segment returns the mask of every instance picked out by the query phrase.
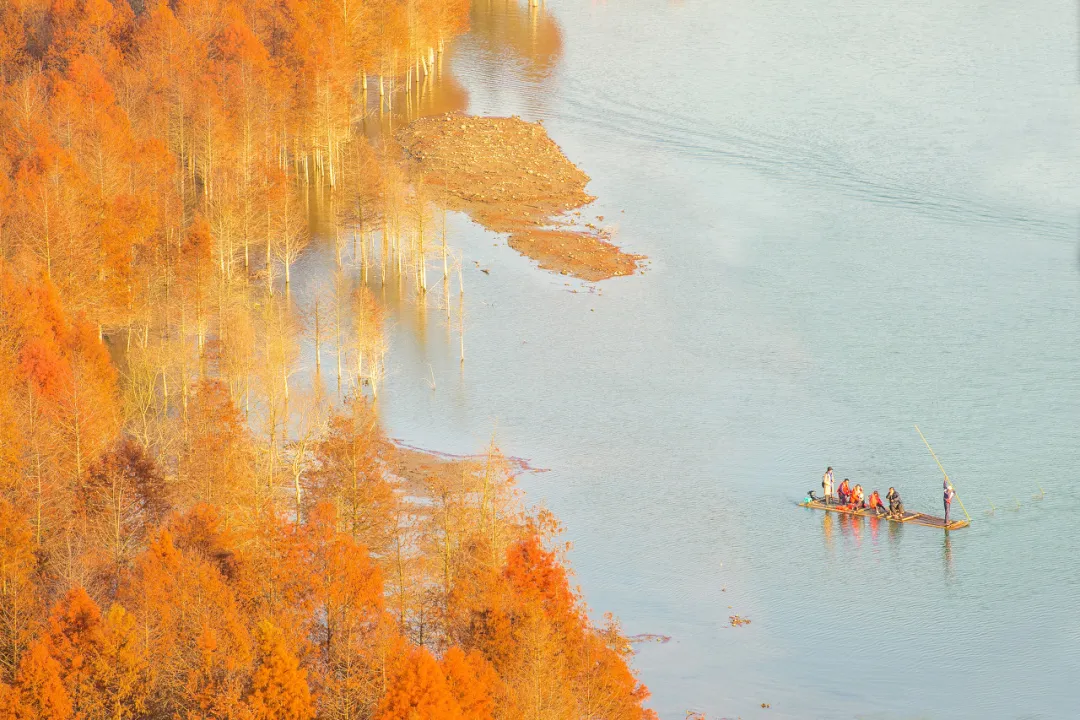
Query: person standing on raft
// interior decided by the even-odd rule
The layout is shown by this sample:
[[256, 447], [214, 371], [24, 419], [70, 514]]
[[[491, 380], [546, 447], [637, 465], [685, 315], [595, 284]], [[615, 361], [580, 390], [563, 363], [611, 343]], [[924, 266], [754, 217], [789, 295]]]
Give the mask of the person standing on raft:
[[833, 498], [833, 487], [834, 481], [833, 470], [830, 465], [823, 476], [822, 485], [824, 499], [824, 503], [827, 505], [831, 503]]
[[943, 482], [943, 498], [945, 519], [944, 517], [945, 527], [947, 528], [949, 524], [949, 519], [951, 503], [955, 495], [955, 493], [953, 488], [946, 478]]

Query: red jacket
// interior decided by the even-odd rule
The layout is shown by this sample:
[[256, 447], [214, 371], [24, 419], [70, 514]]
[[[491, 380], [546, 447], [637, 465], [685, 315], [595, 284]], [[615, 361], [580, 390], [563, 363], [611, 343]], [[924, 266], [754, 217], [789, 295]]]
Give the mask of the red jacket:
[[878, 491], [874, 490], [869, 499], [869, 507], [872, 508], [880, 507], [884, 507], [883, 503], [879, 495]]

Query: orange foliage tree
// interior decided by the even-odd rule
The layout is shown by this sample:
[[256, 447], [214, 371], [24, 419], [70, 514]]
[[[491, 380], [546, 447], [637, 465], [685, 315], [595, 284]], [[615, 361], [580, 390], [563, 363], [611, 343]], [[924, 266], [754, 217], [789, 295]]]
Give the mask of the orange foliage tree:
[[283, 634], [270, 621], [264, 621], [260, 625], [259, 663], [252, 677], [252, 688], [247, 700], [251, 715], [256, 720], [310, 720], [315, 714], [306, 673], [286, 645]]
[[39, 641], [34, 643], [23, 657], [18, 669], [17, 682], [18, 692], [14, 715], [21, 720], [67, 720], [72, 717], [72, 706], [71, 701], [60, 675], [60, 665], [50, 652], [46, 643]]
[[0, 668], [6, 681], [14, 681], [22, 655], [32, 641], [35, 632], [41, 621], [40, 591], [33, 581], [36, 562], [33, 552], [32, 533], [26, 518], [6, 500], [0, 499]]
[[460, 709], [463, 720], [494, 720], [497, 699], [503, 691], [500, 680], [494, 669], [481, 653], [474, 649], [467, 654], [457, 647], [451, 647], [444, 656], [441, 664], [448, 686]]
[[384, 467], [389, 443], [369, 402], [361, 396], [348, 399], [344, 411], [331, 417], [326, 434], [316, 445], [314, 451], [316, 467], [309, 475], [308, 491], [314, 501], [330, 503], [337, 509], [338, 520], [351, 537], [377, 552], [384, 552], [390, 543], [393, 532], [393, 510], [396, 500], [393, 484], [387, 479]]
[[444, 718], [448, 720], [461, 720], [461, 708], [446, 681], [444, 673], [437, 662], [425, 648], [415, 648], [404, 658], [378, 709], [375, 720], [411, 720], [415, 718]]

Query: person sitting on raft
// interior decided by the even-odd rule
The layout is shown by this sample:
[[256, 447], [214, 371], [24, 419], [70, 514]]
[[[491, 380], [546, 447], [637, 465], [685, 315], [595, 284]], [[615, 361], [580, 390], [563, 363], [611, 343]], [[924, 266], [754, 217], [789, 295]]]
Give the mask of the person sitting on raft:
[[854, 509], [864, 509], [866, 506], [862, 486], [857, 484], [851, 494], [851, 504]]
[[877, 490], [874, 490], [869, 497], [867, 504], [870, 510], [875, 511], [876, 514], [880, 515], [886, 513], [884, 504]]
[[903, 515], [904, 511], [903, 503], [899, 494], [894, 487], [890, 487], [886, 497], [889, 502], [889, 508], [890, 514], [894, 517], [899, 517]]
[[848, 478], [845, 478], [837, 490], [840, 504], [845, 505], [849, 504], [851, 493], [851, 489]]

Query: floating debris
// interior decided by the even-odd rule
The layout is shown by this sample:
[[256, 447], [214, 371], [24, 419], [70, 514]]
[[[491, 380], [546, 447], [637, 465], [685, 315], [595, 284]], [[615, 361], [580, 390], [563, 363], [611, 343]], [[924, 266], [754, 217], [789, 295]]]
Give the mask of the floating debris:
[[658, 634], [644, 633], [642, 634], [634, 635], [627, 638], [630, 643], [637, 643], [654, 642], [662, 644], [669, 642], [671, 640], [671, 636]]

